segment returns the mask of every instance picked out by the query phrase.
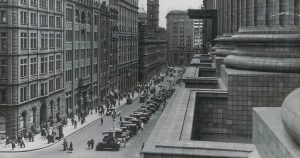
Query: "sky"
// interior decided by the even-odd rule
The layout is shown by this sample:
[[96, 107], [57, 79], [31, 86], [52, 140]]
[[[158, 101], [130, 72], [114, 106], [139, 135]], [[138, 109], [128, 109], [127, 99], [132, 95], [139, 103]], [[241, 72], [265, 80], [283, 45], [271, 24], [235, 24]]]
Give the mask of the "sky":
[[[201, 8], [200, 7], [202, 4], [202, 0], [160, 0], [160, 20], [159, 25], [162, 27], [166, 28], [166, 18], [165, 18], [168, 12], [172, 10], [186, 10], [190, 8], [193, 9]], [[139, 7], [141, 8], [143, 7], [146, 11], [147, 7], [147, 0], [139, 0]]]

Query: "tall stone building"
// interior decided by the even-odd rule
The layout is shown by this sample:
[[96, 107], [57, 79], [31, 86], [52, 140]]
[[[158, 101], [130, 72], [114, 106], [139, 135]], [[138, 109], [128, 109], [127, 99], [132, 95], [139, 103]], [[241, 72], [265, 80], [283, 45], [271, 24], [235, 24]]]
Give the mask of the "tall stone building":
[[107, 67], [108, 59], [104, 58], [108, 56], [108, 49], [100, 46], [107, 46], [108, 37], [109, 11], [107, 5], [98, 1], [76, 2], [72, 0], [66, 0], [64, 4], [65, 12], [64, 24], [65, 40], [65, 57], [64, 61], [65, 69], [65, 100], [66, 110], [68, 114], [72, 113], [74, 114], [87, 109], [91, 106], [97, 103], [98, 96], [101, 96], [101, 92], [106, 94], [105, 89], [106, 89], [108, 80], [107, 75]]
[[139, 83], [147, 83], [154, 76], [159, 74], [162, 69], [166, 66], [166, 62], [167, 44], [166, 40], [161, 39], [159, 25], [159, 0], [147, 0], [147, 13], [142, 9], [139, 13], [139, 70]]
[[193, 56], [193, 28], [194, 30], [193, 24], [193, 20], [189, 18], [188, 13], [187, 11], [179, 10], [173, 10], [168, 13], [166, 17], [167, 19], [167, 26], [168, 48], [168, 57], [169, 57], [168, 61], [170, 65], [176, 65], [178, 66], [183, 65], [187, 65], [191, 60]]
[[15, 137], [19, 134], [27, 134], [29, 130], [38, 130], [40, 123], [47, 120], [57, 120], [65, 114], [64, 98], [63, 63], [63, 39], [64, 35], [63, 30], [64, 9], [62, 0], [38, 1], [33, 1], [25, 0], [21, 1], [17, 0], [2, 0], [0, 4], [0, 91], [1, 95], [0, 100], [0, 130], [1, 134], [5, 134], [11, 138]]
[[119, 84], [119, 88], [120, 92], [127, 92], [132, 90], [137, 85], [138, 79], [138, 20], [138, 0], [119, 0], [118, 11], [119, 12], [118, 17], [118, 22], [119, 26], [118, 31], [118, 64]]

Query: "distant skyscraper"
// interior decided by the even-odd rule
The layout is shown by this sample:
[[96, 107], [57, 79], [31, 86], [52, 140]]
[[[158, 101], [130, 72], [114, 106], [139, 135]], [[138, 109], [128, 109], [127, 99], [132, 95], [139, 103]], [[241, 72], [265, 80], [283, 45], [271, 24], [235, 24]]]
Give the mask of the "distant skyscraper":
[[148, 23], [147, 25], [149, 33], [153, 33], [158, 31], [159, 29], [159, 0], [147, 0], [147, 12], [148, 16], [147, 17]]

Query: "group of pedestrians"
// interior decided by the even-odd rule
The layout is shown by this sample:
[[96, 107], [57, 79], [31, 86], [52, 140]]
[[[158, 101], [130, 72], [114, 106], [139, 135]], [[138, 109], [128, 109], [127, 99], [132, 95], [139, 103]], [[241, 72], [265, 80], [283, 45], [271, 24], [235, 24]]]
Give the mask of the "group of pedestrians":
[[94, 144], [95, 142], [93, 138], [90, 140], [88, 140], [87, 145], [88, 145], [88, 149], [93, 149], [94, 148]]
[[63, 146], [63, 151], [66, 151], [73, 152], [73, 150], [74, 150], [72, 141], [71, 140], [68, 146], [68, 140], [66, 139], [64, 139]]

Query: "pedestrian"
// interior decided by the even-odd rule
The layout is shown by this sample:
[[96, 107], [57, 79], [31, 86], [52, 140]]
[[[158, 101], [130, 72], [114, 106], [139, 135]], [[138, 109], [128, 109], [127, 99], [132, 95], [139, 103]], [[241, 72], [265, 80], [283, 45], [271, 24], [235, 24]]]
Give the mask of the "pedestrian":
[[21, 139], [21, 149], [22, 147], [25, 148], [25, 144], [23, 139]]
[[132, 98], [134, 98], [134, 91], [132, 91]]
[[32, 133], [33, 132], [29, 131], [28, 138], [29, 138], [29, 142], [33, 141], [32, 140]]
[[71, 141], [69, 147], [69, 152], [71, 152], [72, 153], [74, 149], [73, 148], [73, 143]]
[[141, 148], [140, 155], [142, 154], [142, 151], [144, 147], [144, 143], [143, 143]]
[[74, 127], [76, 130], [77, 126], [77, 122], [78, 121], [74, 120]]
[[103, 124], [103, 120], [102, 116], [100, 120], [101, 122], [101, 127]]
[[13, 140], [12, 143], [12, 150], [14, 150], [16, 146], [15, 144], [15, 140]]
[[123, 116], [120, 116], [120, 120], [119, 124], [121, 124], [123, 118], [121, 117]]
[[87, 141], [88, 149], [90, 149], [91, 145], [91, 140], [89, 140]]
[[90, 144], [92, 150], [94, 146], [94, 142], [95, 144], [93, 137], [90, 141]]
[[21, 146], [21, 141], [22, 137], [19, 135], [18, 134], [17, 139], [18, 146]]
[[141, 122], [141, 129], [144, 130], [144, 124], [145, 123]]
[[68, 144], [67, 139], [64, 139], [63, 146], [63, 151], [66, 151], [68, 148]]
[[75, 121], [73, 117], [71, 119], [72, 127], [74, 125], [74, 121]]

